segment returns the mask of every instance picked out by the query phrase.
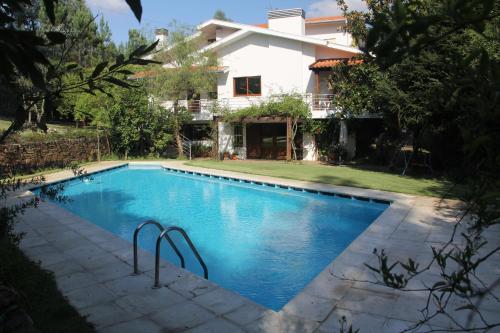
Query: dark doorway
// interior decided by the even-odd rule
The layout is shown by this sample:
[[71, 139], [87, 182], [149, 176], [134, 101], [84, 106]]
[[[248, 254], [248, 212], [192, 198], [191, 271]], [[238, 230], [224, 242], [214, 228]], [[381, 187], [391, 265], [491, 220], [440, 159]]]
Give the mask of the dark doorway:
[[286, 159], [286, 124], [282, 123], [265, 123], [263, 124], [247, 124], [246, 130], [247, 144], [247, 157], [251, 159]]

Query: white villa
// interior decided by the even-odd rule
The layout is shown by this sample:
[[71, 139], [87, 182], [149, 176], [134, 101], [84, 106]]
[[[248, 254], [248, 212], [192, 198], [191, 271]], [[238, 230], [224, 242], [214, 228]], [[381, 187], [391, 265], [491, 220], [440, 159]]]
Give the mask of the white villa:
[[[182, 101], [182, 105], [192, 112], [192, 123], [186, 127], [185, 134], [190, 140], [203, 140], [203, 125], [216, 120], [210, 110], [210, 105], [215, 101], [231, 110], [235, 110], [264, 101], [272, 96], [283, 94], [300, 94], [311, 108], [312, 117], [316, 119], [324, 119], [334, 112], [329, 94], [328, 77], [331, 68], [340, 61], [345, 61], [360, 53], [353, 43], [352, 36], [344, 31], [346, 20], [341, 16], [306, 18], [304, 10], [299, 9], [269, 10], [268, 15], [268, 22], [264, 24], [250, 25], [213, 19], [205, 22], [198, 27], [199, 34], [204, 37], [203, 43], [200, 47], [204, 50], [212, 50], [217, 56], [219, 65], [217, 69], [217, 94]], [[240, 159], [290, 159], [290, 129], [285, 118], [275, 117], [263, 117], [236, 123], [218, 122], [219, 130], [218, 145], [220, 153], [236, 154]], [[301, 133], [298, 139], [302, 160], [316, 160], [318, 156], [315, 141], [309, 133]], [[354, 135], [347, 135], [346, 126], [342, 124], [341, 139], [352, 155], [355, 147]], [[165, 30], [160, 28], [157, 32], [159, 39], [164, 38]], [[169, 102], [165, 102], [165, 106], [170, 106]]]

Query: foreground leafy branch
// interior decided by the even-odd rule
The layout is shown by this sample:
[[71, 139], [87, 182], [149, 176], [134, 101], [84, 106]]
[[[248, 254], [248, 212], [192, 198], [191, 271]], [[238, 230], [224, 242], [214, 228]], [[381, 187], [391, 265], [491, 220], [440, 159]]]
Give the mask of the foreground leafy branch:
[[[89, 21], [76, 36], [71, 36], [59, 31], [49, 31], [41, 35], [36, 30], [23, 30], [16, 26], [17, 18], [23, 15], [35, 5], [31, 0], [16, 1], [12, 0], [3, 0], [0, 16], [0, 52], [0, 83], [8, 87], [12, 91], [18, 91], [21, 85], [18, 83], [22, 81], [31, 88], [21, 93], [14, 120], [7, 130], [0, 135], [0, 143], [8, 136], [22, 127], [27, 120], [30, 112], [34, 107], [41, 106], [43, 115], [52, 109], [55, 100], [65, 93], [83, 92], [93, 94], [97, 91], [107, 94], [106, 88], [111, 85], [126, 88], [135, 86], [123, 79], [133, 73], [127, 68], [133, 65], [146, 65], [158, 62], [153, 60], [145, 59], [144, 56], [152, 52], [157, 46], [157, 42], [147, 45], [142, 45], [138, 47], [126, 57], [118, 54], [114, 62], [103, 61], [97, 65], [88, 74], [81, 65], [74, 63], [65, 64], [65, 60], [70, 50], [74, 47], [75, 43], [88, 28], [95, 18]], [[56, 0], [43, 0], [46, 14], [51, 24], [55, 25], [55, 10]], [[140, 19], [142, 8], [139, 0], [129, 0], [128, 3], [136, 16]], [[62, 77], [73, 74], [78, 78], [77, 82], [65, 84]], [[47, 130], [44, 117], [38, 117], [37, 126], [43, 130]], [[57, 57], [52, 58], [47, 55], [58, 50]]]

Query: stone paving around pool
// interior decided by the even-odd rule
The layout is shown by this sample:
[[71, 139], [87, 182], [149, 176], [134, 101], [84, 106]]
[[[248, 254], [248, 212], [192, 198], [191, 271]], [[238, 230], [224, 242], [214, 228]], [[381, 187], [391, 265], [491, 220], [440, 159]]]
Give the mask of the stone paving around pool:
[[[399, 332], [423, 318], [420, 310], [425, 306], [426, 294], [418, 291], [399, 291], [363, 281], [375, 279], [365, 263], [376, 264], [376, 258], [372, 253], [374, 248], [384, 248], [391, 258], [405, 260], [409, 257], [423, 261], [431, 259], [431, 246], [437, 246], [448, 241], [457, 213], [457, 202], [348, 187], [335, 186], [184, 166], [182, 162], [169, 162], [157, 162], [167, 167], [264, 182], [363, 196], [393, 201], [392, 205], [374, 222], [339, 256], [302, 291], [279, 312], [275, 312], [187, 271], [162, 260], [160, 278], [163, 288], [153, 289], [154, 257], [149, 252], [139, 251], [139, 267], [144, 273], [132, 276], [132, 244], [48, 202], [43, 202], [39, 208], [26, 211], [16, 226], [17, 231], [26, 233], [20, 245], [21, 249], [31, 258], [40, 262], [43, 268], [54, 272], [58, 287], [76, 309], [94, 324], [98, 332], [109, 333], [148, 332], [340, 332], [340, 320], [343, 316], [363, 333], [374, 332]], [[500, 277], [500, 255], [496, 255], [482, 267], [481, 276], [485, 281], [492, 281]], [[482, 305], [482, 314], [489, 320], [498, 319], [498, 302], [487, 298]], [[432, 269], [420, 279], [412, 281], [410, 288], [415, 289], [434, 282], [439, 271]], [[417, 330], [445, 329], [451, 325], [450, 319], [439, 314], [427, 327]], [[119, 162], [106, 162], [86, 168], [90, 172], [124, 164]], [[50, 182], [72, 177], [70, 170], [46, 176]], [[500, 228], [490, 231], [489, 249], [500, 242]], [[451, 300], [458, 307], [461, 301]]]

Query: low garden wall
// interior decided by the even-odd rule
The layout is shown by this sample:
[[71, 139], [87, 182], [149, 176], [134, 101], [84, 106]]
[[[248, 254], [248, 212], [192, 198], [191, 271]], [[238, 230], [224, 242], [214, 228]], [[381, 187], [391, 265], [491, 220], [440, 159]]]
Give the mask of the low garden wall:
[[[94, 137], [81, 137], [83, 138], [61, 139], [50, 141], [46, 141], [19, 143], [9, 143], [0, 145], [0, 174], [17, 174], [31, 172], [45, 168], [58, 167], [64, 167], [75, 161], [80, 162], [97, 160], [97, 139]], [[101, 155], [108, 153], [109, 149], [106, 140], [100, 140], [100, 147]]]

